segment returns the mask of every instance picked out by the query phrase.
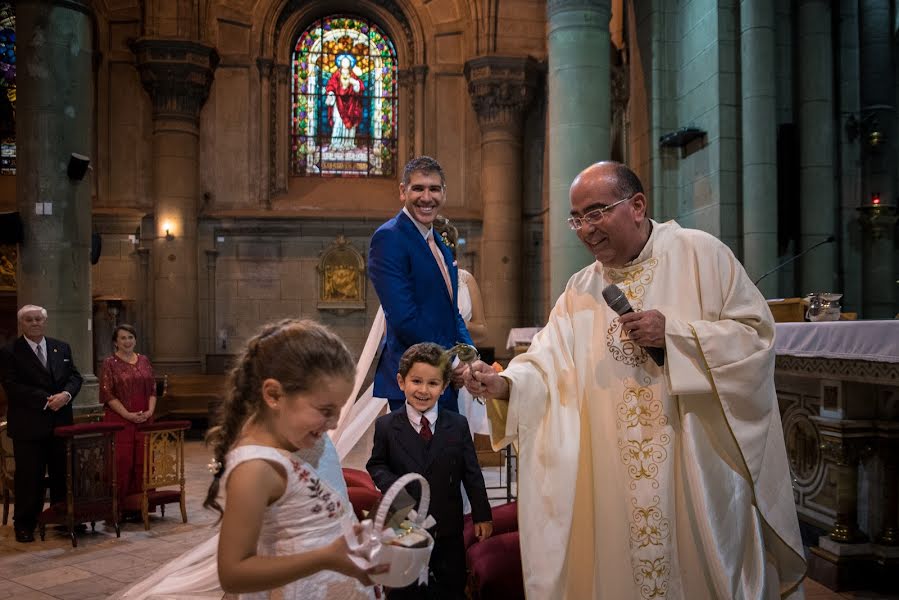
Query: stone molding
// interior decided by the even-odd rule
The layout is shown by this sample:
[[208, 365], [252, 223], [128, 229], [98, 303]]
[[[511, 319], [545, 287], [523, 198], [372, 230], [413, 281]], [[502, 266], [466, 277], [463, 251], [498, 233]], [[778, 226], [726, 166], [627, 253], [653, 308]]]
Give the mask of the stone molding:
[[136, 58], [141, 80], [153, 103], [153, 119], [175, 119], [188, 121], [195, 126], [199, 125], [200, 110], [208, 97], [216, 68], [219, 62], [219, 55], [213, 47], [193, 41], [166, 39], [144, 38], [132, 41], [129, 45]]
[[785, 374], [811, 377], [863, 382], [868, 383], [882, 383], [894, 385], [899, 384], [899, 364], [867, 361], [804, 357], [798, 357], [781, 355], [776, 357], [776, 375]]
[[274, 61], [271, 59], [263, 58], [259, 57], [261, 58], [257, 58], [256, 63], [257, 68], [261, 76], [266, 79], [271, 77], [272, 72], [274, 65]]
[[468, 83], [468, 91], [482, 131], [500, 130], [520, 133], [525, 112], [535, 97], [537, 87], [539, 70], [537, 61], [529, 57], [481, 56], [472, 59], [465, 63], [464, 73]]
[[589, 11], [604, 14], [609, 18], [611, 17], [611, 0], [547, 0], [547, 16], [550, 20], [558, 13], [577, 10], [580, 11]]

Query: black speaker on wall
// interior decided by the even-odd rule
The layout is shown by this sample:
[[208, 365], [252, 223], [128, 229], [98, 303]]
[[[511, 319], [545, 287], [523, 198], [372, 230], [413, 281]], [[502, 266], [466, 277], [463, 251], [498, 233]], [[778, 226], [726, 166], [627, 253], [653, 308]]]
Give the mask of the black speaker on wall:
[[92, 265], [96, 265], [100, 259], [102, 248], [102, 239], [99, 233], [92, 233], [91, 238], [90, 261]]
[[67, 174], [70, 179], [74, 181], [81, 181], [84, 177], [89, 167], [90, 161], [89, 157], [76, 153], [72, 153], [67, 168]]

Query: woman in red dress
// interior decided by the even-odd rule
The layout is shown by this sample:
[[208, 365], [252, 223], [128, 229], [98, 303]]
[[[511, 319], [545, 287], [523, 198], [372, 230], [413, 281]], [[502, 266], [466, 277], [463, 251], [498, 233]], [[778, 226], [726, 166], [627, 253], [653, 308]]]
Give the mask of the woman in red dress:
[[143, 456], [142, 439], [137, 430], [137, 425], [152, 420], [156, 404], [155, 380], [151, 364], [147, 357], [135, 352], [136, 332], [132, 326], [123, 324], [116, 327], [112, 336], [114, 353], [104, 360], [101, 371], [100, 388], [100, 402], [106, 406], [104, 421], [124, 424], [125, 428], [116, 434], [117, 485], [119, 492], [120, 504], [130, 494], [142, 492]]

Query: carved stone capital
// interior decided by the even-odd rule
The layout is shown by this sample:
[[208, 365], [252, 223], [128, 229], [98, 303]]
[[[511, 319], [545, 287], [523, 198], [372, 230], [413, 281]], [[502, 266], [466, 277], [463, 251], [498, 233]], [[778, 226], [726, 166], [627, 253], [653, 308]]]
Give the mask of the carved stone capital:
[[219, 59], [217, 51], [212, 47], [196, 42], [184, 40], [142, 38], [131, 42], [130, 46], [136, 57], [142, 84], [150, 96], [153, 103], [153, 120], [164, 118], [186, 120], [198, 126], [201, 108], [207, 99]]
[[425, 82], [427, 76], [428, 70], [428, 65], [416, 65], [411, 68], [415, 84], [421, 84]]
[[401, 88], [409, 88], [413, 86], [414, 82], [414, 75], [411, 69], [399, 69], [397, 72], [397, 82]]
[[256, 63], [257, 68], [260, 74], [264, 78], [268, 78], [271, 76], [274, 64], [274, 61], [271, 59], [265, 58], [257, 58]]
[[482, 130], [487, 131], [496, 129], [516, 131], [520, 131], [522, 120], [526, 110], [535, 97], [538, 81], [538, 63], [532, 58], [493, 56], [484, 56], [469, 60], [465, 65], [464, 73], [468, 82], [469, 93]]
[[[589, 11], [604, 14], [606, 19], [610, 18], [611, 14], [611, 0], [547, 0], [547, 16], [550, 19], [558, 13], [577, 10], [580, 11]], [[607, 22], [602, 24], [607, 26]]]
[[278, 84], [286, 84], [289, 82], [291, 70], [290, 65], [280, 64], [275, 64], [274, 69]]

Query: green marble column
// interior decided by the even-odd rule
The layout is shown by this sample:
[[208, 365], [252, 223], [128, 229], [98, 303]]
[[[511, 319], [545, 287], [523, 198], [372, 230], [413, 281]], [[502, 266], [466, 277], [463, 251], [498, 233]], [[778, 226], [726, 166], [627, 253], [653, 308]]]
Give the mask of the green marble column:
[[[828, 0], [800, 0], [798, 4], [799, 40], [799, 62], [797, 95], [799, 108], [801, 229], [800, 250], [804, 250], [836, 233], [836, 183], [834, 167], [834, 114], [831, 4]], [[800, 259], [800, 294], [823, 291], [838, 291], [837, 270], [837, 245], [827, 243]]]
[[[775, 53], [775, 0], [742, 0], [740, 4], [741, 48], [743, 210], [743, 263], [750, 277], [756, 279], [777, 265], [777, 227], [778, 223], [776, 117], [776, 78], [771, 75], [776, 72]], [[770, 298], [778, 296], [777, 277], [768, 277], [758, 284], [764, 296]]]
[[588, 165], [609, 158], [610, 128], [610, 43], [609, 21], [611, 14], [610, 0], [547, 0], [548, 39], [548, 120], [549, 200], [550, 292], [552, 305], [561, 293], [571, 275], [592, 262], [593, 258], [566, 224], [570, 209], [568, 191], [573, 178]]
[[208, 97], [218, 59], [215, 49], [200, 43], [181, 40], [143, 38], [132, 43], [143, 84], [153, 102], [153, 175], [155, 231], [151, 247], [153, 308], [152, 359], [158, 373], [200, 372], [202, 361], [199, 354], [198, 257], [197, 239], [198, 223], [198, 202], [199, 124], [200, 110]]
[[17, 275], [17, 299], [19, 305], [36, 304], [45, 307], [49, 314], [46, 335], [67, 341], [71, 345], [76, 365], [85, 377], [85, 382], [74, 404], [77, 414], [99, 410], [97, 382], [93, 372], [93, 356], [90, 254], [92, 183], [91, 171], [80, 181], [69, 180], [67, 167], [71, 154], [92, 155], [94, 133], [92, 16], [89, 2], [80, 0], [52, 1], [20, 0], [16, 3], [17, 23], [17, 171], [16, 194], [17, 206], [24, 222], [25, 236], [21, 246]]

